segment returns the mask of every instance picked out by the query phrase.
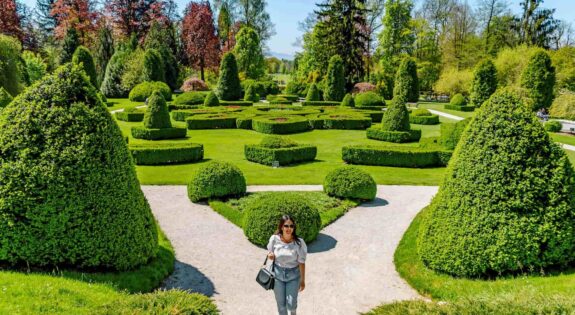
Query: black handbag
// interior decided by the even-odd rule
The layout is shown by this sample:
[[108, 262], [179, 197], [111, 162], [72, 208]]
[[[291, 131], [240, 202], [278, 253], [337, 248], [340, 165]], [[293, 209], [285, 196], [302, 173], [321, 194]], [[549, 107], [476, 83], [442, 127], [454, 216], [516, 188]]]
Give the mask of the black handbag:
[[271, 264], [272, 268], [270, 268], [271, 270], [268, 270], [266, 265], [268, 259], [266, 255], [266, 258], [264, 262], [264, 264], [259, 271], [256, 278], [256, 282], [257, 282], [266, 290], [274, 289], [274, 284], [275, 278], [273, 273], [273, 269], [274, 263]]

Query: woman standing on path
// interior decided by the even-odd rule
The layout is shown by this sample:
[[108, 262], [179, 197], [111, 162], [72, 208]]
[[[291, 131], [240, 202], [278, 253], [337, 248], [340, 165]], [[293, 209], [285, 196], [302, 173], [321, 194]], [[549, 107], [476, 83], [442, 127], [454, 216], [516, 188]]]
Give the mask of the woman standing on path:
[[307, 252], [307, 247], [303, 239], [299, 238], [296, 233], [296, 226], [294, 220], [288, 215], [283, 215], [279, 221], [277, 232], [271, 236], [267, 248], [269, 251], [268, 258], [274, 261], [274, 268], [275, 278], [274, 291], [278, 309], [279, 315], [288, 315], [288, 309], [291, 315], [296, 315], [298, 292], [304, 290], [305, 286], [305, 263]]

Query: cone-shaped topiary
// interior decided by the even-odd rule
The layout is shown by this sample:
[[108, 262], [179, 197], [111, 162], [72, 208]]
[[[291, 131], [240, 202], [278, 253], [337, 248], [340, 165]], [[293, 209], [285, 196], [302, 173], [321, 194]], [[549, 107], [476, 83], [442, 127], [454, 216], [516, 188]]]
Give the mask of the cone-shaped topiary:
[[494, 64], [491, 60], [487, 59], [478, 64], [475, 69], [473, 82], [471, 90], [470, 99], [470, 104], [478, 108], [496, 91], [498, 83], [497, 76], [497, 70]]
[[346, 107], [355, 107], [355, 103], [354, 99], [352, 95], [348, 93], [348, 95], [347, 93], [341, 103], [341, 106]]
[[82, 46], [78, 46], [75, 51], [72, 57], [72, 63], [77, 64], [77, 65], [82, 64], [84, 70], [90, 79], [90, 82], [97, 88], [99, 88], [98, 83], [96, 68], [92, 55], [86, 47]]
[[530, 110], [516, 95], [505, 90], [494, 94], [480, 109], [464, 132], [449, 163], [446, 175], [438, 193], [434, 198], [422, 223], [418, 239], [418, 248], [422, 261], [432, 269], [459, 276], [473, 277], [525, 270], [539, 270], [556, 265], [565, 265], [575, 260], [575, 217], [574, 198], [575, 194], [574, 171], [564, 151], [554, 144]]
[[419, 85], [417, 73], [417, 65], [415, 61], [411, 58], [405, 58], [401, 63], [397, 71], [395, 79], [394, 93], [394, 97], [401, 97], [405, 100], [409, 102], [417, 102], [419, 98]]
[[166, 128], [171, 128], [172, 126], [168, 109], [164, 98], [160, 92], [156, 90], [152, 94], [148, 99], [148, 105], [147, 110], [144, 117], [144, 126], [147, 128], [153, 128], [157, 129]]
[[306, 100], [307, 102], [320, 101], [320, 97], [319, 90], [316, 85], [317, 84], [313, 83], [309, 86], [308, 91], [308, 92], [306, 96]]
[[229, 52], [223, 55], [220, 67], [220, 73], [218, 82], [216, 90], [216, 93], [219, 99], [225, 101], [235, 101], [240, 99], [242, 91], [240, 81], [238, 74], [238, 69], [236, 59], [233, 53]]
[[188, 195], [191, 201], [195, 202], [206, 199], [216, 197], [216, 198], [230, 196], [240, 196], [246, 194], [246, 183], [244, 175], [238, 167], [228, 162], [212, 160], [199, 168], [193, 175], [191, 180], [188, 184]]
[[551, 59], [545, 51], [539, 51], [532, 56], [527, 66], [522, 74], [521, 81], [521, 86], [525, 88], [529, 91], [529, 96], [533, 101], [533, 110], [537, 110], [543, 108], [549, 108], [553, 102], [554, 96], [553, 91], [556, 79], [555, 68], [553, 67]]
[[381, 129], [387, 131], [410, 131], [409, 114], [405, 104], [404, 100], [400, 97], [395, 97], [386, 111], [383, 116], [381, 125]]
[[13, 97], [2, 87], [0, 87], [0, 108], [2, 108], [9, 104], [13, 99]]
[[219, 106], [219, 100], [217, 96], [214, 92], [210, 91], [204, 100], [204, 106], [211, 107]]
[[144, 81], [156, 81], [165, 82], [165, 73], [162, 56], [157, 50], [153, 49], [146, 49], [144, 56], [143, 71], [142, 75]]
[[253, 84], [250, 84], [246, 89], [244, 97], [244, 101], [248, 102], [252, 102], [255, 103], [259, 102], [259, 95], [257, 94]]
[[15, 263], [27, 262], [32, 265], [70, 265], [80, 267], [114, 268], [120, 270], [126, 270], [144, 263], [156, 255], [158, 248], [157, 228], [149, 206], [140, 188], [132, 159], [119, 128], [99, 98], [95, 89], [82, 69], [72, 64], [67, 64], [41, 80], [14, 100], [0, 113], [0, 196], [0, 260]]
[[114, 53], [111, 58], [106, 67], [104, 78], [100, 87], [100, 91], [107, 97], [119, 98], [127, 96], [130, 91], [126, 90], [121, 84], [122, 76], [124, 72], [126, 62], [130, 55], [129, 51], [119, 50]]
[[326, 76], [326, 81], [324, 95], [324, 99], [327, 101], [341, 101], [345, 94], [345, 85], [344, 66], [342, 58], [338, 55], [334, 55], [330, 59]]

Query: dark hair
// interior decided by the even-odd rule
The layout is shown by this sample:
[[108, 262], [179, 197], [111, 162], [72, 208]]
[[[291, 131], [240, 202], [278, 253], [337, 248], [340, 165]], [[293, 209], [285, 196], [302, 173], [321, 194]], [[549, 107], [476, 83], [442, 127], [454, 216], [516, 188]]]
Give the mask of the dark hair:
[[282, 217], [280, 219], [276, 233], [278, 235], [282, 235], [283, 233], [282, 227], [286, 221], [292, 221], [294, 225], [293, 232], [292, 234], [295, 241], [300, 247], [301, 245], [301, 244], [296, 232], [297, 230], [297, 226], [294, 220], [291, 216], [287, 215], [282, 215]]

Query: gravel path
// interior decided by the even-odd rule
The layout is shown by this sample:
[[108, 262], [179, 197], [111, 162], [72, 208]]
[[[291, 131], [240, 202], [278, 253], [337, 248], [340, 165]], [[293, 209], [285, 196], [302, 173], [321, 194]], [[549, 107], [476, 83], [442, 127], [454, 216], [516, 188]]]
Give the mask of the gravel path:
[[[378, 305], [396, 300], [416, 299], [420, 296], [398, 276], [393, 263], [393, 254], [401, 237], [413, 218], [431, 199], [438, 187], [412, 186], [378, 186], [378, 198], [374, 201], [350, 210], [347, 214], [321, 231], [318, 239], [309, 245], [309, 253], [306, 265], [306, 290], [300, 294], [298, 315], [345, 315], [368, 311]], [[205, 294], [212, 297], [223, 314], [233, 314], [264, 315], [277, 314], [273, 293], [262, 289], [255, 281], [255, 276], [265, 257], [266, 250], [252, 245], [245, 237], [242, 230], [229, 222], [204, 204], [193, 204], [187, 198], [185, 186], [142, 186], [143, 190], [161, 227], [174, 246], [177, 260], [175, 273], [164, 282], [164, 288], [180, 288]], [[321, 190], [321, 186], [253, 186], [249, 191], [274, 190]]]

